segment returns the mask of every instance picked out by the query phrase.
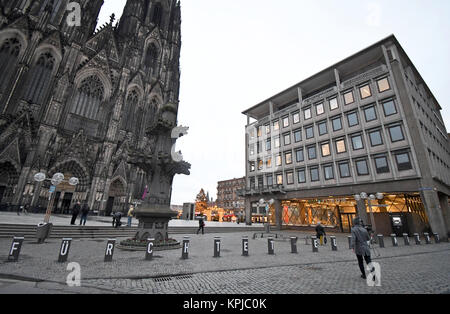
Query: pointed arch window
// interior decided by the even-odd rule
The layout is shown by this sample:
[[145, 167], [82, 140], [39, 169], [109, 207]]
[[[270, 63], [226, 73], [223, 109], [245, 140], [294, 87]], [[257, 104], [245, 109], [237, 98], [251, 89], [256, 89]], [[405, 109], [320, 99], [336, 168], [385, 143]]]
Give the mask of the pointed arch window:
[[161, 4], [160, 3], [156, 3], [154, 8], [153, 11], [152, 18], [151, 22], [156, 25], [156, 26], [161, 27], [163, 14], [163, 9]]
[[137, 91], [133, 90], [128, 94], [126, 102], [126, 107], [124, 115], [125, 118], [123, 122], [123, 126], [126, 131], [132, 131], [133, 129], [133, 125], [136, 123], [135, 118], [136, 118], [135, 114], [138, 106], [139, 100], [139, 95]]
[[13, 73], [16, 66], [21, 49], [22, 48], [20, 42], [15, 38], [9, 38], [4, 41], [0, 48], [0, 69], [2, 69], [0, 75], [0, 92], [4, 92], [4, 91], [12, 78]]
[[52, 54], [47, 52], [42, 54], [34, 65], [30, 71], [28, 75], [28, 83], [25, 92], [25, 100], [31, 103], [42, 105], [45, 99], [46, 94], [48, 90], [52, 78], [52, 74], [56, 61]]
[[148, 67], [152, 67], [156, 65], [158, 56], [158, 49], [152, 42], [147, 49], [146, 57], [145, 62], [145, 66]]
[[75, 94], [72, 109], [72, 113], [85, 117], [89, 119], [95, 120], [102, 101], [104, 97], [104, 88], [103, 84], [97, 76], [93, 75], [83, 80]]

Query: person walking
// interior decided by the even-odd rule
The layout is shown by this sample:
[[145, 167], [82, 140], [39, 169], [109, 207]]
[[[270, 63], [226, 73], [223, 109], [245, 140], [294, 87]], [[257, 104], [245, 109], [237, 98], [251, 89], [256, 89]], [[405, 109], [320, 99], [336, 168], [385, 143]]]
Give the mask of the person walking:
[[200, 230], [202, 230], [202, 234], [204, 234], [204, 229], [205, 223], [203, 218], [202, 217], [199, 221], [199, 229], [197, 231], [197, 235], [199, 234]]
[[76, 219], [79, 214], [81, 210], [81, 206], [79, 200], [75, 205], [72, 210], [72, 214], [71, 225], [75, 225]]
[[86, 224], [87, 218], [90, 210], [88, 204], [86, 203], [84, 203], [82, 210], [81, 208], [81, 212], [80, 227], [81, 225], [85, 226]]
[[128, 217], [128, 221], [127, 226], [130, 227], [132, 226], [132, 220], [134, 213], [134, 207], [135, 206], [131, 205], [127, 215]]
[[319, 220], [315, 229], [316, 231], [316, 235], [319, 240], [320, 238], [320, 245], [322, 246], [324, 243], [324, 239], [326, 235], [325, 229]]
[[369, 243], [370, 241], [370, 237], [368, 231], [363, 227], [363, 223], [360, 218], [356, 217], [353, 222], [354, 227], [352, 227], [351, 232], [352, 237], [350, 246], [354, 253], [356, 254], [360, 270], [362, 274], [360, 278], [366, 279], [366, 273], [364, 267], [364, 259], [369, 266], [371, 263], [371, 255]]

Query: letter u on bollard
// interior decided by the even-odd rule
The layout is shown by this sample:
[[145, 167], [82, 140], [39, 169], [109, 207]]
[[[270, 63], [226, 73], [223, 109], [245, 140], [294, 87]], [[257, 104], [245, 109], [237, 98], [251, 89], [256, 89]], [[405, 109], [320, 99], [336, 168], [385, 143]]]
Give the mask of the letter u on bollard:
[[440, 243], [440, 237], [438, 233], [434, 233], [434, 237], [435, 241], [436, 244]]
[[403, 233], [404, 242], [405, 246], [409, 246], [410, 244], [409, 235], [405, 233], [404, 235]]
[[112, 262], [113, 258], [114, 251], [116, 242], [116, 239], [109, 239], [107, 243], [107, 247], [106, 248], [104, 262]]
[[335, 236], [330, 236], [331, 242], [332, 251], [338, 251], [337, 245], [337, 241]]
[[63, 263], [67, 261], [71, 244], [72, 240], [72, 238], [63, 238], [62, 241], [61, 248], [59, 254], [58, 262], [61, 263]]
[[17, 262], [19, 259], [21, 249], [24, 241], [24, 237], [14, 237], [13, 240], [9, 254], [8, 259], [8, 261], [13, 262]]
[[418, 233], [414, 233], [414, 236], [416, 245], [420, 245], [421, 244], [420, 235]]
[[431, 244], [431, 240], [430, 237], [428, 233], [424, 233], [426, 244]]
[[318, 251], [318, 241], [317, 237], [313, 237], [311, 238], [312, 240], [312, 252], [317, 253]]
[[398, 243], [397, 238], [395, 234], [391, 234], [392, 242], [393, 246], [396, 247], [398, 246]]
[[382, 234], [380, 234], [376, 237], [378, 237], [379, 246], [380, 248], [384, 248], [385, 247], [384, 242], [384, 238]]
[[182, 259], [188, 259], [188, 255], [189, 243], [190, 242], [189, 237], [184, 237], [183, 241], [182, 252]]
[[273, 237], [269, 237], [268, 240], [268, 253], [269, 255], [273, 255], [275, 254], [274, 251], [274, 241]]
[[296, 237], [292, 237], [290, 238], [291, 240], [291, 253], [293, 254], [297, 254], [298, 252], [297, 248], [297, 244], [298, 238]]
[[249, 242], [248, 237], [244, 236], [242, 239], [242, 255], [245, 256], [249, 256]]
[[145, 260], [149, 261], [153, 259], [153, 251], [154, 243], [155, 239], [152, 238], [147, 240], [147, 247]]
[[221, 242], [221, 238], [219, 237], [215, 237], [214, 240], [214, 257], [216, 258], [220, 257]]

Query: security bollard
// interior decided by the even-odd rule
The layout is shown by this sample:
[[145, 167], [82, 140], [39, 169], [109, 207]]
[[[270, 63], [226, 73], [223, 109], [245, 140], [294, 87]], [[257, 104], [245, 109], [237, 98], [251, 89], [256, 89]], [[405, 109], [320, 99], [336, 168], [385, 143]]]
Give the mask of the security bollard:
[[348, 239], [349, 249], [352, 249], [351, 244], [352, 240], [352, 236], [348, 236]]
[[436, 244], [440, 243], [440, 237], [438, 233], [434, 233], [434, 237], [435, 241]]
[[418, 233], [414, 233], [414, 236], [416, 245], [420, 245], [421, 244], [420, 235]]
[[395, 234], [391, 234], [392, 242], [393, 246], [396, 247], [398, 246], [398, 243], [397, 238]]
[[384, 238], [382, 234], [378, 234], [378, 237], [377, 235], [378, 239], [379, 247], [382, 248], [386, 247], [385, 246], [384, 242]]
[[151, 238], [147, 240], [147, 247], [145, 260], [149, 261], [153, 259], [153, 251], [154, 243], [155, 239]]
[[268, 253], [269, 255], [273, 255], [275, 254], [274, 251], [274, 241], [273, 237], [269, 237], [268, 240]]
[[428, 233], [424, 233], [426, 244], [431, 244], [431, 240], [430, 237]]
[[214, 240], [214, 257], [216, 258], [220, 257], [220, 253], [221, 239], [220, 237], [215, 237]]
[[106, 248], [104, 262], [112, 262], [113, 258], [114, 250], [116, 242], [116, 239], [109, 239], [107, 243], [107, 247]]
[[8, 259], [8, 261], [17, 262], [19, 259], [21, 249], [24, 241], [24, 237], [14, 237], [13, 240], [9, 254]]
[[290, 238], [291, 240], [291, 253], [293, 254], [297, 254], [298, 252], [297, 248], [297, 244], [298, 238], [296, 237], [292, 237]]
[[242, 255], [245, 256], [249, 256], [249, 243], [247, 235], [246, 237], [245, 235], [242, 239], [242, 253], [243, 251]]
[[409, 246], [410, 244], [409, 235], [405, 233], [403, 234], [404, 242], [405, 246]]
[[189, 243], [190, 242], [189, 237], [185, 236], [183, 240], [182, 253], [182, 259], [188, 259], [188, 255]]
[[72, 238], [63, 238], [62, 241], [61, 248], [59, 254], [58, 262], [61, 263], [63, 263], [67, 261], [70, 248], [72, 240]]
[[334, 236], [330, 236], [332, 251], [336, 251], [338, 250], [337, 245], [336, 237]]
[[318, 251], [318, 241], [317, 237], [313, 236], [312, 238], [311, 236], [312, 242], [312, 251], [315, 253], [319, 252]]

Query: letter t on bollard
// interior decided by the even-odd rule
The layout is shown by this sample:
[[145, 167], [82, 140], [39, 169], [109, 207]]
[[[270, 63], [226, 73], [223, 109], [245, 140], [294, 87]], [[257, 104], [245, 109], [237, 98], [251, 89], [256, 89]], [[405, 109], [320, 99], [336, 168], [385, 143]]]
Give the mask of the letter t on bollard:
[[219, 237], [215, 237], [214, 240], [214, 257], [216, 258], [220, 257], [221, 242], [221, 238]]
[[185, 236], [187, 237], [184, 237], [183, 241], [182, 252], [182, 259], [188, 259], [188, 255], [189, 243], [190, 242], [189, 237]]

